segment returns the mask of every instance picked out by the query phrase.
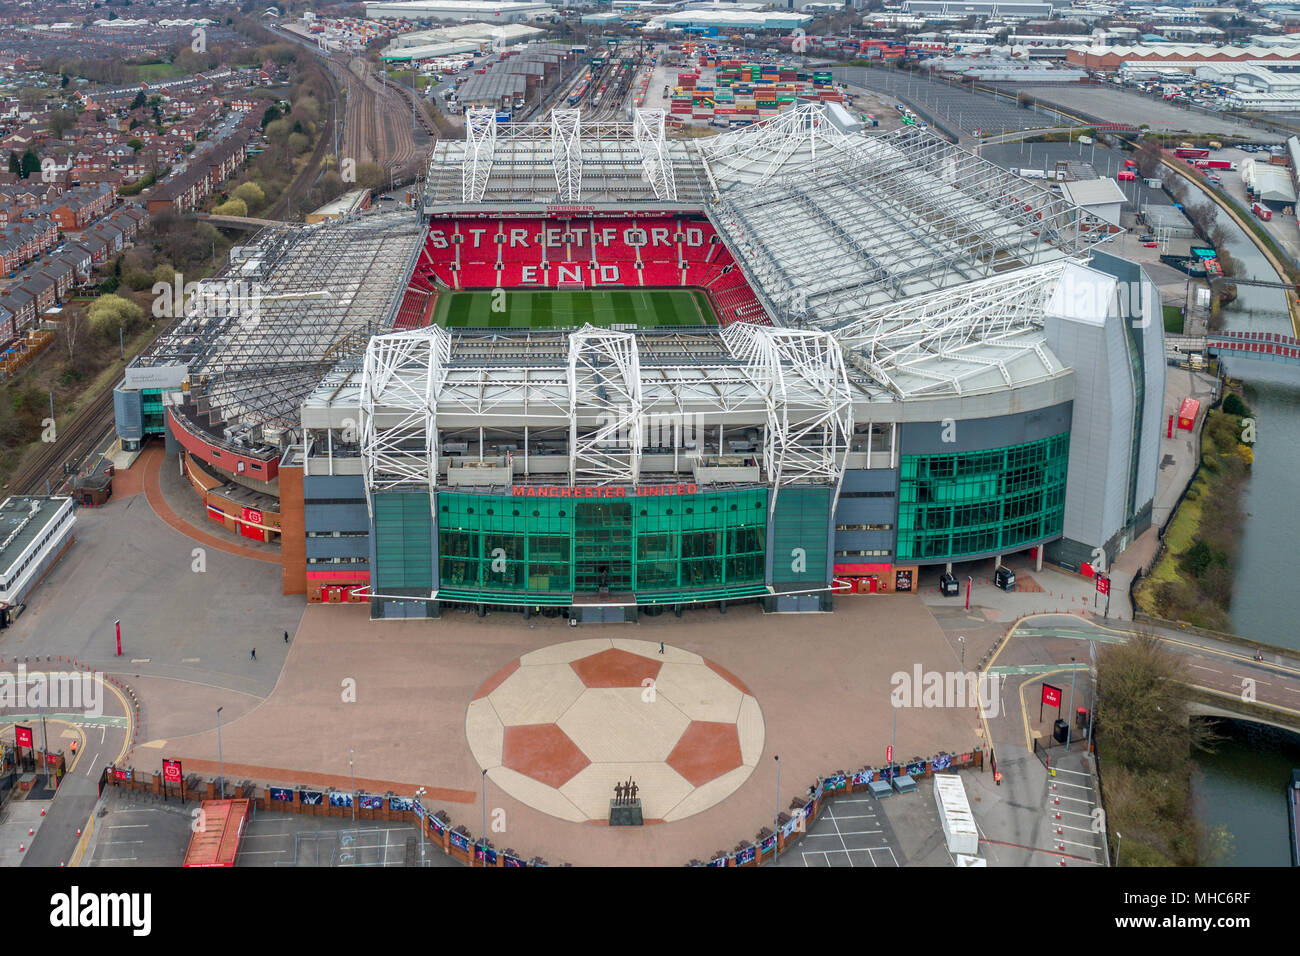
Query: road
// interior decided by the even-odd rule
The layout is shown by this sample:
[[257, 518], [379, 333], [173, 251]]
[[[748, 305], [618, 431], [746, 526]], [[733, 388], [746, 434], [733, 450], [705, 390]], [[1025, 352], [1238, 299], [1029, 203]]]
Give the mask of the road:
[[[96, 672], [93, 679], [100, 690], [103, 714], [73, 713], [45, 714], [45, 727], [50, 739], [50, 750], [66, 749], [74, 739], [77, 743], [76, 756], [58, 787], [45, 819], [24, 856], [22, 866], [56, 866], [71, 860], [79, 839], [78, 828], [84, 828], [98, 798], [98, 781], [105, 765], [121, 761], [130, 745], [135, 725], [134, 709], [123, 689]], [[5, 714], [6, 723], [0, 730], [7, 737], [12, 734], [12, 723], [20, 723], [40, 728], [39, 714]]]

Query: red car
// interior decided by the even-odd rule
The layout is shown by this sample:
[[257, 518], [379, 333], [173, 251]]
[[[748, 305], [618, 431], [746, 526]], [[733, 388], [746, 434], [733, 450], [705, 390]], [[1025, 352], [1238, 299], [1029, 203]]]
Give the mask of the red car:
[[1143, 246], [1149, 248], [1155, 248], [1159, 245], [1155, 240], [1141, 242]]

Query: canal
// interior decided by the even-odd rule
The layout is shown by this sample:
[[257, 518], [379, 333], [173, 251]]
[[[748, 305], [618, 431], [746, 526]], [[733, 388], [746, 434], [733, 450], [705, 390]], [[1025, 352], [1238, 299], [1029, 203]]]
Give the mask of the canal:
[[[1245, 397], [1257, 421], [1255, 456], [1244, 504], [1246, 514], [1234, 584], [1231, 612], [1234, 628], [1240, 634], [1272, 644], [1300, 649], [1300, 589], [1291, 579], [1300, 545], [1300, 509], [1296, 502], [1296, 476], [1300, 471], [1300, 369], [1286, 364], [1231, 357], [1224, 361], [1227, 374], [1245, 383]], [[1300, 765], [1300, 736], [1254, 732], [1250, 726], [1222, 721], [1217, 728], [1224, 737], [1215, 754], [1198, 754], [1194, 790], [1200, 821], [1212, 827], [1224, 827], [1232, 837], [1221, 866], [1287, 866], [1290, 862], [1284, 789], [1292, 768]], [[1293, 333], [1282, 291], [1242, 286], [1237, 299], [1224, 312], [1226, 328]], [[1227, 245], [1244, 275], [1275, 280], [1276, 276], [1261, 253], [1235, 223], [1221, 213], [1220, 221], [1231, 237]]]

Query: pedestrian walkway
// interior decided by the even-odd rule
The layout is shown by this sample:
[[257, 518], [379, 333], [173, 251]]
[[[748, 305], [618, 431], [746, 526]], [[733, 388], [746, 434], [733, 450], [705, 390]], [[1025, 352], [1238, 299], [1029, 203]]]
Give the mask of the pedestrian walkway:
[[187, 522], [174, 511], [164, 498], [160, 484], [160, 474], [165, 454], [160, 448], [149, 448], [141, 455], [131, 470], [143, 469], [143, 486], [149, 505], [157, 516], [182, 535], [200, 544], [234, 555], [279, 565], [281, 559], [278, 553], [260, 551], [221, 539]]

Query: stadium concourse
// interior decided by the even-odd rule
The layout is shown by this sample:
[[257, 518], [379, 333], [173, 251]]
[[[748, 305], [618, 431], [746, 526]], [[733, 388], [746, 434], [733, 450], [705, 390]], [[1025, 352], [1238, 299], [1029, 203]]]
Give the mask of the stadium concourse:
[[128, 450], [157, 435], [179, 457], [214, 521], [280, 545], [283, 590], [320, 603], [366, 603], [373, 619], [435, 618], [451, 607], [607, 623], [751, 601], [766, 611], [830, 612], [835, 594], [913, 591], [921, 570], [1025, 552], [1086, 574], [1110, 561], [1151, 522], [1162, 412], [1164, 353], [1158, 294], [1139, 266], [1093, 249], [1110, 228], [1037, 182], [1021, 179], [923, 130], [843, 133], [814, 102], [757, 125], [698, 140], [667, 140], [662, 111], [639, 110], [627, 121], [591, 121], [570, 109], [530, 123], [497, 123], [491, 111], [467, 110], [465, 138], [434, 145], [416, 210], [370, 212], [312, 227], [275, 226], [234, 252], [226, 276], [203, 283], [176, 330], [131, 364], [115, 396], [118, 434]]

